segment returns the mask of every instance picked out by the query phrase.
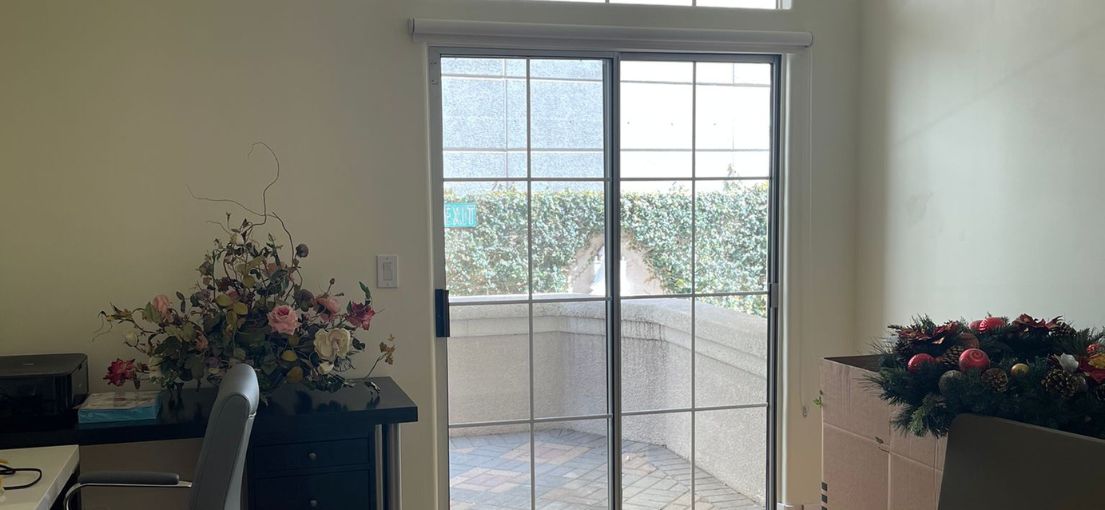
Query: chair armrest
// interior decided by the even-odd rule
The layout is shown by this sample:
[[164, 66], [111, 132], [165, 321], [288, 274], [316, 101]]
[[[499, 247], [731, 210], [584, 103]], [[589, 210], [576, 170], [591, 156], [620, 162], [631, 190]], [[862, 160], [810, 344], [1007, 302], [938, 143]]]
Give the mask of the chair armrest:
[[174, 486], [180, 483], [180, 477], [177, 473], [146, 471], [100, 471], [81, 474], [78, 478], [78, 483], [85, 485], [132, 485], [155, 486]]
[[147, 471], [102, 471], [86, 473], [79, 475], [77, 483], [68, 489], [64, 497], [64, 510], [70, 510], [71, 501], [83, 487], [148, 488], [191, 488], [191, 482], [181, 480], [179, 475], [175, 473]]

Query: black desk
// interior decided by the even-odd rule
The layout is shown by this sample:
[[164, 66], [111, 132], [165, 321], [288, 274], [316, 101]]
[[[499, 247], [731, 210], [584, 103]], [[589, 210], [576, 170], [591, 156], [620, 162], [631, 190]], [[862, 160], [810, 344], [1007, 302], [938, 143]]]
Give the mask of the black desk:
[[[268, 501], [258, 502], [256, 498], [265, 492], [254, 489], [277, 479], [285, 490], [282, 496], [290, 507], [307, 508], [313, 503], [321, 509], [334, 506], [320, 505], [312, 490], [326, 491], [338, 508], [356, 508], [360, 504], [347, 504], [347, 497], [360, 501], [365, 494], [333, 494], [333, 487], [344, 488], [350, 485], [348, 473], [362, 473], [367, 477], [369, 508], [390, 510], [400, 507], [399, 424], [418, 421], [417, 407], [392, 378], [372, 378], [381, 389], [379, 401], [373, 402], [368, 388], [361, 383], [334, 393], [314, 391], [292, 385], [280, 387], [258, 411], [251, 436], [246, 485], [251, 507], [278, 510]], [[0, 429], [0, 449], [72, 444], [93, 445], [203, 437], [216, 390], [212, 388], [193, 389], [184, 388], [179, 404], [171, 405], [167, 394], [162, 394], [162, 406], [157, 420], [93, 424], [62, 423], [47, 427]], [[343, 473], [346, 479], [337, 484], [333, 478]], [[296, 502], [297, 493], [304, 501]]]

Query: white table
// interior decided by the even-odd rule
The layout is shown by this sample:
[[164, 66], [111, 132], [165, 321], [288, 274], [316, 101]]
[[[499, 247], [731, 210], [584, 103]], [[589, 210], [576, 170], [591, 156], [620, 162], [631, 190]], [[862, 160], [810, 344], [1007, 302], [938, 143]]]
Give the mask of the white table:
[[[17, 468], [37, 468], [42, 470], [42, 479], [35, 485], [26, 489], [8, 490], [0, 498], [0, 510], [50, 510], [55, 501], [63, 495], [66, 484], [77, 468], [79, 463], [78, 445], [65, 445], [35, 448], [0, 450], [0, 460], [7, 461], [7, 465]], [[4, 478], [4, 486], [17, 485], [33, 481], [36, 473], [20, 472], [15, 475]]]

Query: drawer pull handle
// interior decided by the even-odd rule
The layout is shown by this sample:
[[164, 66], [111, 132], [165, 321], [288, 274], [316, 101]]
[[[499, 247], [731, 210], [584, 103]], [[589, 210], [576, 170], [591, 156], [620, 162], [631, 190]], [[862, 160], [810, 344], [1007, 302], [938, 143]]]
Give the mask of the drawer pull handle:
[[311, 499], [309, 502], [309, 506], [312, 508], [317, 508], [318, 506], [318, 501], [315, 499]]
[[315, 452], [312, 452], [308, 453], [308, 459], [312, 461], [316, 461], [318, 457], [318, 456]]

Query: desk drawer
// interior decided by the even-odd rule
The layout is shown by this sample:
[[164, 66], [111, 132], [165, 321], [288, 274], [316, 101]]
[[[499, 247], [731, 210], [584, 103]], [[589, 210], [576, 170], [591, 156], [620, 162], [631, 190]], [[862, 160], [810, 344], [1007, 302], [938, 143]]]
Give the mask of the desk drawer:
[[253, 461], [249, 467], [255, 475], [291, 470], [297, 470], [361, 464], [366, 465], [371, 462], [368, 438], [348, 440], [296, 443], [256, 447], [253, 453]]
[[365, 470], [311, 475], [258, 479], [251, 485], [250, 489], [254, 502], [254, 508], [266, 510], [356, 510], [373, 508], [371, 485], [371, 472]]

